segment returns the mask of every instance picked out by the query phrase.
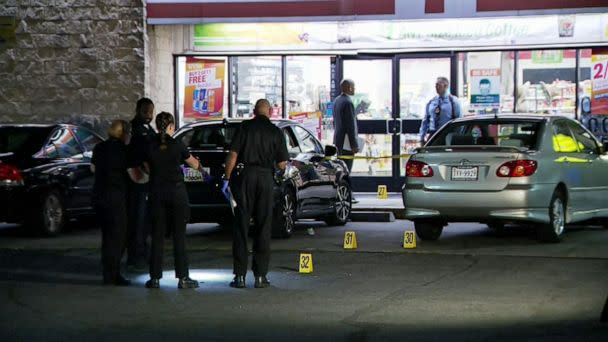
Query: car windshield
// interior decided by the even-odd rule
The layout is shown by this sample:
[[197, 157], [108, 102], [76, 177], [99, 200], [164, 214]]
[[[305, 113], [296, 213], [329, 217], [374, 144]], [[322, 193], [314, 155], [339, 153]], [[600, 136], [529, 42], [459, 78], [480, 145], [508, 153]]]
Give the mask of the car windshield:
[[450, 123], [434, 136], [427, 146], [463, 146], [490, 145], [506, 147], [513, 147], [527, 149], [536, 149], [539, 132], [541, 125], [539, 121], [505, 120], [489, 121], [491, 120], [470, 120], [472, 121], [456, 122]]
[[0, 127], [0, 153], [10, 153], [31, 155], [38, 151], [43, 145], [51, 130], [51, 127]]
[[238, 127], [238, 123], [226, 125], [222, 124], [212, 125], [205, 125], [193, 128], [180, 136], [181, 141], [188, 147], [195, 149], [223, 149], [229, 146]]

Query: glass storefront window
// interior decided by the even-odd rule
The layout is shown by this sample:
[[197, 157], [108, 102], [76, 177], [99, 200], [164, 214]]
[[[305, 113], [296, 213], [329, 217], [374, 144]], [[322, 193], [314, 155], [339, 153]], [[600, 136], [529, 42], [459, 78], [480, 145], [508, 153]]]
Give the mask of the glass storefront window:
[[417, 58], [415, 59], [404, 59], [400, 60], [400, 83], [399, 87], [400, 103], [400, 117], [410, 119], [423, 119], [424, 117], [427, 103], [436, 95], [435, 85], [437, 77], [443, 77], [450, 78], [450, 58]]
[[575, 83], [576, 49], [568, 50], [545, 50], [523, 51], [518, 52], [518, 65], [517, 76], [518, 82], [517, 113], [557, 114], [574, 118], [576, 87]]
[[300, 122], [312, 132], [321, 140], [323, 144], [333, 144], [333, 120], [327, 110], [330, 100], [330, 65], [331, 61], [329, 56], [286, 56], [286, 87], [285, 91], [286, 97], [287, 117], [292, 120]]
[[255, 57], [234, 57], [232, 68], [232, 87], [233, 91], [232, 100], [232, 117], [239, 118], [248, 118], [252, 116], [255, 103], [258, 99], [265, 98], [269, 101], [272, 107], [271, 112], [273, 118], [283, 118], [282, 99], [282, 60], [280, 56], [257, 56]]
[[464, 116], [491, 113], [512, 113], [514, 109], [514, 52], [508, 51], [503, 52], [482, 52], [460, 53], [458, 57], [459, 61], [459, 98], [462, 108], [462, 112]]
[[[351, 176], [383, 176], [387, 177], [392, 175], [392, 159], [388, 158], [381, 158], [379, 159], [355, 159], [353, 165]], [[357, 154], [357, 156], [375, 157], [392, 156], [392, 136], [383, 134], [361, 134], [360, 137], [364, 139], [365, 143], [362, 153]]]
[[353, 97], [353, 101], [358, 120], [373, 119], [387, 119], [392, 117], [392, 60], [386, 59], [384, 60], [345, 60], [343, 64], [343, 70], [344, 78], [353, 80], [355, 84], [355, 94]]

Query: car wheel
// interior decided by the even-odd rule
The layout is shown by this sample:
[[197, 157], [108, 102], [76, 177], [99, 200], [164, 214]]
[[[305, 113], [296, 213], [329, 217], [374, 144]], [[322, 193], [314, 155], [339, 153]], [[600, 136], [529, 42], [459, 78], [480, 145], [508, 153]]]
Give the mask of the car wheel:
[[438, 239], [443, 231], [443, 227], [440, 223], [426, 222], [414, 222], [415, 230], [418, 237], [422, 240], [434, 241]]
[[274, 209], [273, 218], [272, 236], [276, 238], [289, 238], [293, 233], [295, 229], [296, 213], [296, 204], [295, 197], [292, 191], [286, 190], [282, 195], [282, 197], [278, 204]]
[[538, 237], [539, 241], [544, 242], [556, 243], [561, 241], [565, 228], [565, 224], [566, 204], [564, 196], [557, 190], [552, 196], [549, 207], [549, 224], [541, 225], [538, 229]]
[[341, 226], [345, 225], [348, 221], [350, 217], [352, 209], [352, 192], [349, 184], [345, 181], [341, 180], [338, 184], [334, 206], [334, 213], [330, 216], [325, 219], [326, 223], [331, 226]]
[[487, 223], [487, 226], [498, 235], [504, 235], [505, 225], [504, 223], [497, 222], [493, 222], [491, 223]]
[[42, 233], [47, 236], [56, 236], [62, 231], [66, 220], [64, 207], [62, 199], [60, 195], [57, 191], [51, 190], [42, 196], [41, 201], [41, 209], [38, 226]]

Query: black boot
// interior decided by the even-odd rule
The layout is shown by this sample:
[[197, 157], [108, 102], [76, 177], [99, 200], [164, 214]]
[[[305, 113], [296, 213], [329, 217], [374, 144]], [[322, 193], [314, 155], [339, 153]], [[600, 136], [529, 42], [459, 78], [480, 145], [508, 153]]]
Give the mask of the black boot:
[[246, 287], [245, 282], [245, 276], [240, 275], [236, 275], [233, 280], [230, 284], [231, 287], [238, 288], [244, 288]]
[[152, 278], [145, 283], [145, 287], [151, 289], [156, 289], [160, 287], [159, 280], [158, 278]]
[[198, 288], [199, 286], [199, 282], [190, 278], [191, 277], [185, 277], [180, 279], [179, 278], [178, 287], [179, 289]]

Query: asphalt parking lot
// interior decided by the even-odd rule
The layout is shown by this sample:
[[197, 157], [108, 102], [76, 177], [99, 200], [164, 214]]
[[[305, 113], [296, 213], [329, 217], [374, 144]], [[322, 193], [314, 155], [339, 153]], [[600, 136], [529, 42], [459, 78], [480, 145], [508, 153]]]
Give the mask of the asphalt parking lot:
[[[419, 242], [416, 249], [404, 250], [402, 244], [404, 231], [412, 228], [411, 222], [399, 220], [388, 223], [350, 223], [345, 227], [326, 227], [323, 223], [301, 222], [290, 240], [273, 240], [273, 255], [269, 277], [273, 287], [253, 290], [251, 273], [247, 289], [240, 290], [227, 287], [231, 277], [231, 233], [214, 225], [189, 225], [188, 238], [192, 276], [203, 282], [197, 290], [176, 290], [169, 243], [167, 249], [166, 271], [159, 290], [145, 290], [146, 272], [128, 273], [135, 285], [126, 289], [100, 286], [99, 265], [99, 234], [96, 228], [74, 229], [57, 238], [47, 239], [33, 237], [14, 226], [0, 226], [0, 293], [2, 297], [0, 328], [2, 340], [63, 340], [75, 338], [89, 340], [165, 340], [171, 338], [218, 341], [239, 339], [254, 340], [330, 340], [357, 341], [380, 340], [606, 340], [608, 325], [598, 322], [608, 291], [608, 230], [594, 227], [573, 227], [560, 244], [537, 244], [529, 227], [512, 227], [500, 235], [479, 224], [451, 224], [438, 242]], [[314, 269], [312, 274], [298, 274], [299, 254], [303, 252], [312, 253]], [[344, 231], [356, 231], [357, 250], [343, 250]], [[316, 235], [306, 234], [307, 227], [315, 227]]]

